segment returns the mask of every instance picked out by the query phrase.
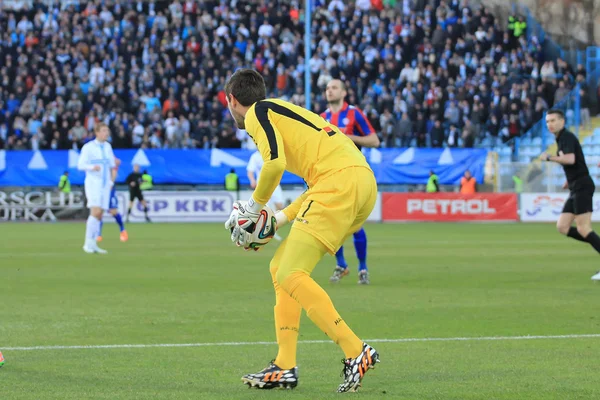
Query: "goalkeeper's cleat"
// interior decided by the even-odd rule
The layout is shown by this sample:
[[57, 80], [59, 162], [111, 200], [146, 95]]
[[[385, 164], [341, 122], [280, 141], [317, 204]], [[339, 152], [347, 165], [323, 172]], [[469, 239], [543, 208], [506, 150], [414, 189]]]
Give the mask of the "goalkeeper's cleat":
[[343, 268], [339, 266], [336, 266], [332, 275], [329, 280], [332, 283], [337, 283], [345, 276], [349, 274], [349, 272], [348, 268]]
[[276, 360], [272, 360], [268, 366], [258, 373], [244, 375], [241, 379], [243, 383], [248, 385], [249, 388], [268, 389], [292, 389], [296, 387], [298, 383], [298, 367], [286, 370], [282, 369], [273, 363]]
[[370, 284], [369, 275], [368, 271], [364, 270], [359, 272], [359, 277], [358, 284], [362, 285], [366, 285]]
[[96, 239], [97, 242], [102, 242], [103, 239], [102, 236], [97, 236]]
[[375, 368], [376, 363], [380, 362], [378, 353], [374, 348], [363, 342], [363, 351], [355, 358], [351, 358], [342, 360], [344, 367], [341, 374], [344, 378], [344, 382], [339, 385], [337, 392], [356, 392], [361, 385], [362, 380], [367, 371]]
[[120, 241], [123, 242], [127, 242], [128, 240], [128, 234], [126, 230], [123, 230], [120, 234]]

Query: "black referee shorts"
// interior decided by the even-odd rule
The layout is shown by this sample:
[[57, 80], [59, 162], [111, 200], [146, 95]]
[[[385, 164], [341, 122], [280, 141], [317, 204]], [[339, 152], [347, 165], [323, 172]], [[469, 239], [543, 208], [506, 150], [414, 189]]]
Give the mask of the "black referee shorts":
[[576, 191], [571, 191], [569, 197], [565, 203], [563, 208], [562, 213], [570, 213], [575, 215], [579, 215], [591, 212], [593, 212], [593, 201], [594, 187], [585, 187]]
[[140, 201], [143, 201], [144, 199], [142, 191], [138, 188], [138, 189], [131, 190], [129, 191], [130, 197], [130, 201], [134, 201], [136, 198]]

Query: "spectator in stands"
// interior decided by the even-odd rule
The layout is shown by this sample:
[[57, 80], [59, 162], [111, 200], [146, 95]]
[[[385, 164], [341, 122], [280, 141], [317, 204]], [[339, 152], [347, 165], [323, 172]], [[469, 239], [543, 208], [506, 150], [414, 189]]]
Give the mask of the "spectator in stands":
[[469, 119], [466, 119], [462, 135], [463, 147], [468, 148], [473, 148], [474, 146], [477, 135], [477, 130], [476, 128]]
[[404, 112], [400, 120], [396, 122], [393, 130], [393, 134], [386, 142], [386, 147], [409, 147], [412, 139], [413, 129], [413, 125], [409, 118], [408, 113]]
[[[88, 2], [83, 6], [60, 7], [58, 2], [36, 2], [32, 11], [12, 10], [0, 14], [0, 122], [8, 125], [4, 146], [19, 147], [66, 148], [79, 147], [92, 136], [88, 133], [100, 121], [112, 124], [114, 146], [153, 147], [195, 146], [206, 148], [230, 142], [221, 133], [232, 123], [223, 117], [226, 108], [222, 92], [224, 79], [239, 67], [252, 65], [264, 75], [270, 96], [282, 96], [297, 104], [304, 104], [303, 24], [300, 18], [302, 2], [243, 0], [224, 0], [215, 8], [212, 2], [122, 0], [118, 2]], [[312, 101], [316, 112], [325, 109], [325, 98], [320, 84], [332, 78], [342, 78], [349, 86], [349, 99], [363, 108], [373, 124], [380, 126], [385, 146], [408, 145], [415, 137], [419, 145], [451, 145], [456, 146], [461, 138], [450, 131], [450, 123], [461, 133], [465, 116], [477, 129], [494, 114], [499, 122], [515, 101], [523, 112], [522, 130], [527, 128], [571, 86], [575, 75], [587, 76], [581, 65], [574, 72], [565, 61], [546, 59], [536, 36], [526, 36], [523, 18], [515, 17], [508, 33], [498, 28], [495, 17], [484, 7], [472, 7], [470, 0], [434, 1], [343, 1], [316, 2], [312, 28], [312, 58], [308, 61], [312, 79]], [[392, 127], [386, 108], [397, 122], [405, 114], [416, 130], [405, 136], [396, 136], [399, 122]], [[442, 144], [435, 122], [446, 115]], [[424, 130], [417, 120], [426, 121]]]
[[565, 86], [565, 82], [561, 80], [562, 81], [559, 81], [557, 90], [555, 91], [554, 98], [554, 104], [558, 104], [570, 91], [570, 89]]
[[445, 138], [444, 137], [444, 131], [440, 120], [436, 119], [430, 133], [432, 147], [437, 148], [438, 148], [442, 147]]
[[456, 125], [455, 124], [451, 124], [447, 136], [447, 142], [449, 147], [458, 147], [459, 145], [459, 133]]

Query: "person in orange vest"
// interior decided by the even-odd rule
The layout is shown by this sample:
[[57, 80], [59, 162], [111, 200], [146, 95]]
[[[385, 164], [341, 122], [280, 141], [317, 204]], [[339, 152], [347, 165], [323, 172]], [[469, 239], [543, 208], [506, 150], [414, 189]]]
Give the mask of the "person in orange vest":
[[460, 184], [460, 193], [463, 194], [472, 194], [476, 193], [477, 189], [477, 183], [475, 178], [471, 175], [470, 171], [465, 171], [464, 175], [461, 179]]

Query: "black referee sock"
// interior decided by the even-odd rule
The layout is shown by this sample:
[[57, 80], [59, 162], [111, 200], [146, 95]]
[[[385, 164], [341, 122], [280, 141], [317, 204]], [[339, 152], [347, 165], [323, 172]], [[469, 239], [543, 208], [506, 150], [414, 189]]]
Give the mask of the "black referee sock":
[[571, 227], [568, 232], [567, 235], [567, 236], [579, 241], [586, 242], [588, 242], [578, 231], [576, 227]]
[[599, 253], [600, 253], [600, 237], [593, 231], [589, 234], [588, 234], [586, 238], [585, 238], [587, 242], [591, 244], [594, 249]]

